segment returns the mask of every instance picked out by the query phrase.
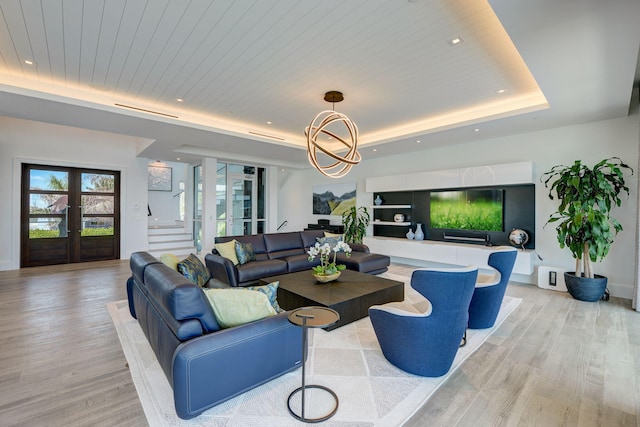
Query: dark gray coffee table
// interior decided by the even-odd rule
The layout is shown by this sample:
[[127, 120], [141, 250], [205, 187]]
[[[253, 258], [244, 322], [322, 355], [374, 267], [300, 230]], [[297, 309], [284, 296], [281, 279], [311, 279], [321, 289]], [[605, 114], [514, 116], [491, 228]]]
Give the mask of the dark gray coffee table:
[[341, 275], [336, 281], [324, 284], [317, 283], [310, 270], [293, 273], [268, 277], [260, 280], [265, 283], [279, 281], [277, 299], [280, 306], [286, 310], [292, 310], [300, 307], [311, 306], [321, 306], [328, 307], [339, 313], [340, 321], [324, 329], [331, 330], [368, 316], [368, 307], [375, 305], [404, 300], [404, 283], [350, 270], [344, 270]]

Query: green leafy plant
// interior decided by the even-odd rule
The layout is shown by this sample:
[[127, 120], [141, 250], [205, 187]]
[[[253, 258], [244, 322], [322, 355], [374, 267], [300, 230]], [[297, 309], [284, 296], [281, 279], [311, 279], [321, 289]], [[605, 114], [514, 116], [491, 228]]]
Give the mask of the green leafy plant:
[[[592, 169], [577, 160], [570, 166], [557, 165], [542, 175], [541, 180], [549, 191], [549, 197], [552, 201], [555, 194], [560, 203], [557, 211], [551, 214], [546, 224], [556, 223], [557, 239], [561, 248], [568, 247], [576, 261], [575, 276], [593, 278], [592, 262], [600, 261], [607, 255], [616, 234], [623, 229], [620, 223], [609, 214], [615, 206], [621, 206], [620, 192], [629, 195], [629, 188], [625, 185], [624, 172], [633, 173], [633, 169], [624, 163], [617, 156], [600, 161]], [[585, 273], [581, 275], [581, 267]]]
[[371, 218], [366, 207], [362, 206], [358, 208], [353, 206], [342, 214], [342, 220], [344, 227], [344, 240], [347, 242], [361, 244], [363, 238], [366, 234], [366, 230]]

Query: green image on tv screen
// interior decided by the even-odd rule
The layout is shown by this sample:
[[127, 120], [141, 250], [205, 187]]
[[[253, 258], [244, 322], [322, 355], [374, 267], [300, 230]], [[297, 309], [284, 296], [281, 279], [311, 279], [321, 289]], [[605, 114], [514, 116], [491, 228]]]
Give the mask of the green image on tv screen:
[[503, 231], [503, 190], [463, 190], [459, 191], [430, 192], [430, 214], [431, 228], [438, 229], [465, 230], [492, 231]]

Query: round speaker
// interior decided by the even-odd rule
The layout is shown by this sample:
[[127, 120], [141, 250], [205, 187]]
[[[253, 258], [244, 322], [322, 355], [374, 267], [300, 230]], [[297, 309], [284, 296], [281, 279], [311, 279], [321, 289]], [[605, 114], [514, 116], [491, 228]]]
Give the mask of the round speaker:
[[517, 246], [523, 247], [529, 240], [529, 236], [527, 232], [521, 229], [513, 229], [509, 234], [508, 239], [511, 244]]

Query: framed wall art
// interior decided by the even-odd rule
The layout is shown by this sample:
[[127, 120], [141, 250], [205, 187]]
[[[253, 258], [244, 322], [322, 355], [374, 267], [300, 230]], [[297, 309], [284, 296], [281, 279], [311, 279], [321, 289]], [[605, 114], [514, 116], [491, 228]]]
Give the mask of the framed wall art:
[[153, 191], [172, 191], [172, 167], [154, 166], [148, 166], [148, 190]]
[[356, 205], [356, 182], [349, 183], [313, 185], [313, 214], [340, 215], [345, 211]]

